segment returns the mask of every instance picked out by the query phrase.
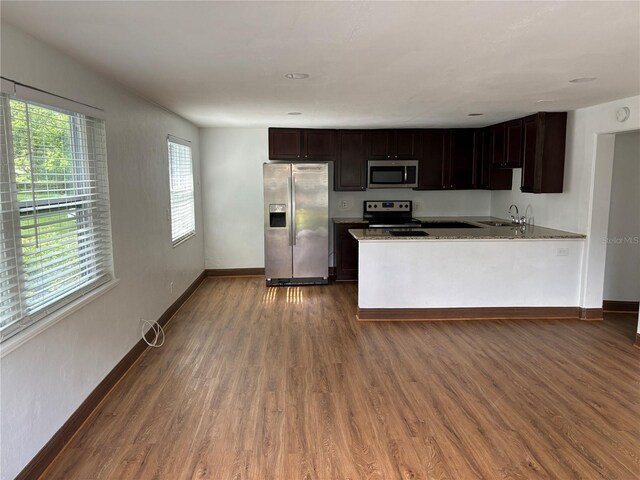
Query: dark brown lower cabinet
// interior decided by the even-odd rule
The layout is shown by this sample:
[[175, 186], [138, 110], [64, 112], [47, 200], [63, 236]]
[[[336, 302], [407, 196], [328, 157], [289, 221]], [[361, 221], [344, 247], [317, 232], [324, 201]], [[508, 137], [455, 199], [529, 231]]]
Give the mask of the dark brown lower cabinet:
[[367, 228], [367, 223], [338, 223], [334, 221], [334, 248], [335, 270], [336, 280], [357, 280], [358, 276], [358, 242], [349, 234], [348, 229], [354, 229]]

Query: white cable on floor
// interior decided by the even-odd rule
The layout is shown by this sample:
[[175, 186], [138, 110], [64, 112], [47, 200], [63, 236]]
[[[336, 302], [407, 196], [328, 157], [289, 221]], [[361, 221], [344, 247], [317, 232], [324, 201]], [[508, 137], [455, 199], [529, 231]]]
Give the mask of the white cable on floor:
[[[141, 319], [142, 324], [141, 329], [142, 335], [142, 339], [150, 346], [155, 348], [159, 348], [164, 344], [165, 340], [165, 333], [161, 325], [154, 321], [144, 320], [146, 319]], [[151, 342], [147, 339], [145, 334], [151, 330], [153, 330], [155, 337]], [[149, 325], [150, 329], [145, 332], [145, 325]], [[162, 340], [159, 343], [159, 338]]]

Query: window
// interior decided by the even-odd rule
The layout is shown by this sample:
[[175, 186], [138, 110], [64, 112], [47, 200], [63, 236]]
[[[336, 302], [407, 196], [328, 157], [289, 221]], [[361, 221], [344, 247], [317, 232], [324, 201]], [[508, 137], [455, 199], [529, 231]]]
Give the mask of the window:
[[5, 339], [113, 278], [110, 221], [104, 121], [89, 116], [2, 94], [0, 100], [0, 336]]
[[193, 180], [191, 148], [186, 142], [169, 136], [168, 141], [168, 148], [170, 179], [171, 230], [172, 242], [174, 246], [195, 235], [194, 189]]

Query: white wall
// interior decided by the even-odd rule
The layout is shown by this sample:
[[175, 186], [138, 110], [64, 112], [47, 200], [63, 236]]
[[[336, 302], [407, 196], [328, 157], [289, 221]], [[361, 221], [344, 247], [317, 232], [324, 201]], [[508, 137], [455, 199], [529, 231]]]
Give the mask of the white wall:
[[[120, 281], [112, 290], [12, 350], [4, 349], [1, 365], [0, 433], [1, 437], [1, 479], [12, 479], [55, 433], [96, 386], [140, 338], [139, 318], [156, 319], [187, 287], [204, 268], [201, 206], [199, 190], [199, 147], [198, 129], [190, 123], [133, 95], [68, 57], [3, 22], [1, 30], [1, 75], [17, 81], [105, 109], [115, 272]], [[169, 205], [166, 137], [169, 133], [193, 141], [196, 185], [196, 210], [197, 236], [173, 249], [171, 245], [169, 223], [165, 214]], [[173, 293], [169, 288], [169, 282], [174, 282]]]
[[[262, 168], [262, 164], [268, 161], [268, 130], [264, 128], [201, 128], [202, 173], [203, 177], [203, 203], [205, 227], [205, 267], [214, 269], [264, 267]], [[372, 190], [365, 192], [333, 192], [333, 171], [330, 165], [330, 216], [362, 218], [364, 199], [389, 199], [396, 200], [411, 199], [418, 202], [417, 215], [427, 216], [450, 215], [489, 215], [491, 194], [487, 191], [471, 191], [419, 192], [407, 189]], [[348, 200], [350, 208], [342, 209], [339, 205], [342, 199]], [[329, 243], [332, 252], [332, 236]]]
[[205, 267], [211, 269], [264, 267], [263, 216], [262, 164], [268, 160], [268, 132], [266, 128], [206, 128], [200, 130], [202, 160], [203, 205], [205, 228]]
[[612, 185], [606, 255], [604, 294], [604, 300], [631, 301], [640, 301], [640, 135], [640, 131], [630, 133], [618, 134], [615, 138], [615, 144]]

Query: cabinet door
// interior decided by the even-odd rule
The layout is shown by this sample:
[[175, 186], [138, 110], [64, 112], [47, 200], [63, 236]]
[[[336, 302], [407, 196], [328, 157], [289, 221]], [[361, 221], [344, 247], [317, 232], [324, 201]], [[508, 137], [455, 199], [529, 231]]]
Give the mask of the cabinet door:
[[475, 133], [475, 139], [476, 147], [474, 151], [475, 156], [474, 160], [475, 164], [476, 178], [476, 188], [481, 189], [488, 189], [490, 185], [491, 159], [491, 152], [490, 129], [488, 128], [477, 129]]
[[457, 189], [471, 189], [474, 185], [474, 129], [453, 129], [451, 135], [449, 166], [449, 187]]
[[335, 131], [327, 129], [306, 129], [304, 133], [303, 143], [304, 159], [315, 160], [322, 160], [329, 161], [335, 159]]
[[368, 224], [362, 223], [334, 223], [334, 240], [335, 262], [335, 268], [336, 280], [356, 280], [358, 277], [358, 242], [349, 234], [348, 230], [358, 228], [366, 228]]
[[505, 124], [501, 123], [491, 127], [492, 160], [492, 165], [500, 167], [505, 165]]
[[505, 166], [512, 168], [518, 168], [522, 167], [522, 153], [523, 131], [523, 123], [522, 118], [505, 123], [506, 140], [505, 153], [506, 155], [505, 160]]
[[[419, 165], [419, 184], [418, 189], [423, 190], [440, 190], [445, 188], [444, 170], [445, 159], [448, 155], [449, 141], [449, 131], [441, 129], [428, 129], [422, 131], [422, 155]], [[447, 180], [446, 185], [450, 184]]]
[[393, 159], [411, 159], [415, 160], [420, 158], [421, 142], [421, 137], [418, 131], [412, 130], [395, 130], [395, 148], [393, 152]]
[[269, 160], [296, 160], [301, 158], [302, 150], [302, 129], [269, 128]]
[[476, 132], [476, 141], [474, 154], [475, 158], [477, 183], [475, 187], [479, 189], [500, 190], [512, 190], [512, 169], [497, 168], [492, 165], [492, 161], [491, 128], [484, 128]]
[[521, 182], [521, 191], [526, 192], [533, 192], [534, 186], [534, 175], [536, 159], [536, 149], [538, 126], [538, 115], [536, 114], [525, 118], [523, 122], [524, 137], [523, 160]]
[[384, 160], [392, 158], [392, 131], [388, 130], [371, 130], [369, 137], [369, 158], [374, 159], [380, 159]]
[[535, 143], [532, 124], [525, 127], [525, 137], [527, 130], [531, 132], [529, 140], [525, 139], [526, 161], [526, 167], [523, 167], [522, 190], [537, 193], [563, 193], [567, 112], [539, 112], [535, 117]]
[[338, 154], [337, 161], [334, 171], [334, 190], [339, 191], [362, 190], [366, 190], [366, 171], [367, 167], [366, 148], [367, 131], [359, 130], [340, 130], [337, 132]]

